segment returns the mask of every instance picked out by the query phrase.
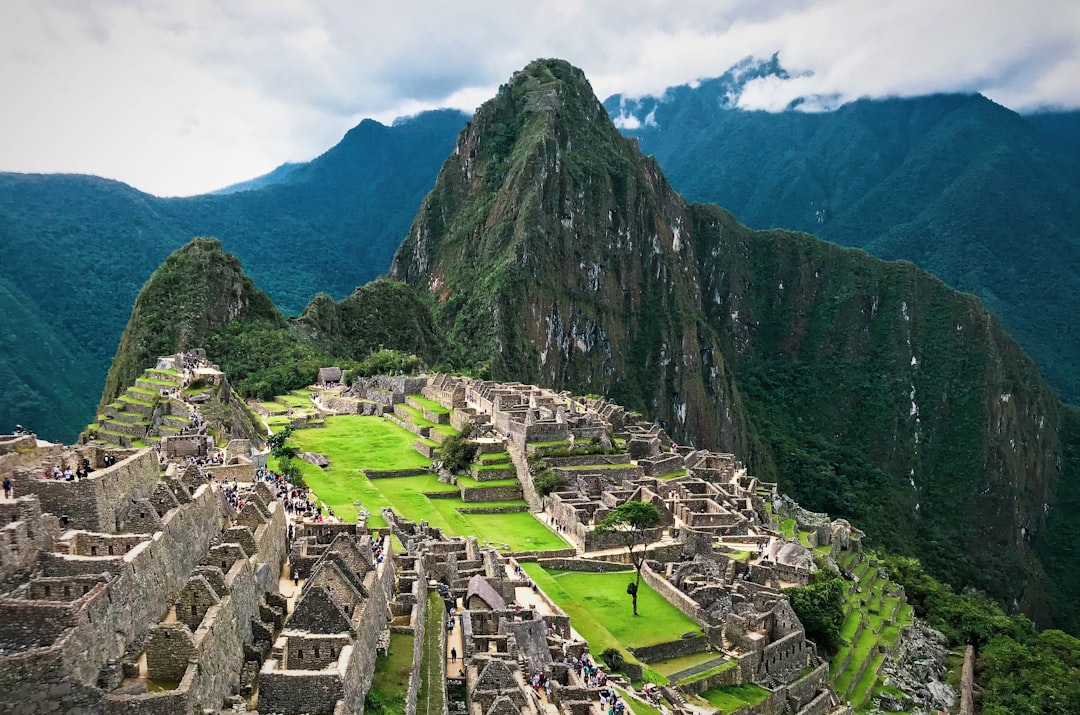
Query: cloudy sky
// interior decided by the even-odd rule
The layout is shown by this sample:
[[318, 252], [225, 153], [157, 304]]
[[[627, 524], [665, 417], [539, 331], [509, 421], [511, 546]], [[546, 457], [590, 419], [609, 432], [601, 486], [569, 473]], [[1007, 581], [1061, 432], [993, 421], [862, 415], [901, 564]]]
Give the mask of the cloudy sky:
[[562, 57], [583, 68], [601, 99], [617, 92], [638, 96], [720, 73], [746, 55], [766, 57], [777, 51], [795, 80], [760, 84], [743, 95], [747, 107], [772, 109], [808, 93], [846, 98], [976, 90], [1011, 108], [1080, 107], [1080, 3], [1075, 0], [627, 0], [548, 0], [542, 3], [507, 0], [337, 0], [1, 0], [0, 5], [0, 79], [4, 94], [0, 121], [0, 171], [95, 173], [159, 195], [185, 195], [208, 191], [267, 172], [282, 162], [309, 159], [325, 150], [365, 116], [385, 121], [441, 105], [473, 110], [516, 70], [538, 56]]

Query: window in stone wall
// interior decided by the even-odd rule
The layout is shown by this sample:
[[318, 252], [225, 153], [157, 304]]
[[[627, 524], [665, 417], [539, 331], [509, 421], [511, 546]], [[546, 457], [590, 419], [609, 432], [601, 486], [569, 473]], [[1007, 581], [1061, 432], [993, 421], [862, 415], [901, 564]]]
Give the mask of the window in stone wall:
[[297, 659], [302, 661], [304, 657], [302, 648], [297, 653]]
[[97, 556], [97, 546], [91, 546], [91, 556]]
[[113, 556], [114, 552], [114, 548], [112, 544], [108, 545], [108, 554]]
[[320, 651], [318, 647], [315, 647], [314, 652], [314, 657], [317, 661], [320, 657]]

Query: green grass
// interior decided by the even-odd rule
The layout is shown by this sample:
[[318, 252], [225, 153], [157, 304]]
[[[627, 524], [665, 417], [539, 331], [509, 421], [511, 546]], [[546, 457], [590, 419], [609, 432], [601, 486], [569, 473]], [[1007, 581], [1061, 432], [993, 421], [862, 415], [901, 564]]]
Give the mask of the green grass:
[[279, 395], [275, 397], [275, 401], [282, 403], [295, 408], [304, 408], [313, 409], [313, 404], [309, 397], [306, 396], [302, 397], [291, 394], [287, 395]]
[[685, 632], [701, 633], [699, 627], [643, 581], [638, 599], [639, 617], [632, 616], [631, 598], [626, 594], [626, 584], [634, 579], [633, 572], [593, 573], [562, 571], [546, 571], [538, 563], [523, 563], [523, 567], [536, 584], [570, 616], [574, 628], [589, 642], [591, 652], [599, 653], [609, 647], [619, 648], [633, 662], [637, 661], [627, 653], [627, 648], [646, 646], [676, 640]]
[[780, 523], [780, 528], [785, 537], [790, 540], [794, 538], [795, 524], [795, 519], [785, 519]]
[[756, 705], [767, 699], [771, 693], [767, 690], [752, 684], [746, 684], [709, 689], [702, 693], [701, 697], [714, 707], [718, 708], [725, 715], [747, 705]]
[[450, 414], [451, 411], [437, 402], [429, 399], [420, 395], [409, 395], [408, 397], [431, 412], [439, 414]]
[[[330, 456], [330, 467], [324, 470], [301, 460], [297, 462], [309, 487], [345, 521], [355, 521], [358, 508], [352, 502], [359, 501], [372, 515], [368, 521], [369, 526], [386, 526], [380, 515], [382, 507], [390, 506], [400, 515], [415, 521], [425, 520], [452, 535], [474, 535], [482, 542], [491, 542], [514, 551], [564, 549], [568, 546], [560, 536], [527, 512], [504, 514], [463, 514], [457, 510], [462, 507], [525, 505], [523, 500], [473, 503], [464, 504], [460, 498], [428, 499], [423, 492], [459, 492], [456, 486], [439, 482], [435, 474], [409, 477], [370, 479], [360, 472], [365, 469], [388, 470], [426, 468], [431, 462], [412, 449], [415, 435], [382, 418], [351, 415], [339, 415], [327, 418], [325, 428], [295, 431], [291, 439], [301, 450], [318, 452]], [[481, 486], [500, 485], [501, 481], [477, 484]], [[272, 460], [271, 468], [276, 468], [276, 460]]]
[[542, 447], [565, 446], [569, 445], [569, 440], [552, 440], [554, 441], [549, 441], [529, 442], [528, 444], [534, 447]]
[[807, 548], [813, 548], [810, 543], [809, 538], [810, 532], [806, 531], [799, 531], [799, 541], [801, 545]]
[[732, 669], [738, 665], [738, 660], [732, 659], [695, 675], [686, 678], [678, 682], [690, 683], [706, 679], [722, 672]]
[[674, 471], [657, 477], [660, 480], [665, 481], [683, 477], [686, 476], [686, 469], [682, 468]]
[[476, 471], [499, 471], [504, 470], [515, 471], [513, 464], [508, 462], [503, 463], [491, 463], [476, 465]]
[[509, 454], [505, 452], [499, 452], [495, 453], [484, 453], [479, 455], [477, 459], [481, 464], [500, 463], [507, 463], [511, 462]]
[[479, 481], [472, 477], [465, 475], [457, 476], [458, 483], [462, 486], [469, 488], [488, 488], [520, 485], [516, 477], [503, 479]]
[[626, 691], [620, 688], [615, 688], [618, 693], [622, 696], [623, 701], [627, 704], [634, 715], [664, 715], [660, 710], [649, 704], [629, 697]]
[[703, 652], [657, 661], [650, 663], [650, 667], [668, 677], [674, 673], [682, 671], [708, 661], [719, 656], [716, 652], [705, 651]]
[[405, 702], [411, 673], [414, 638], [412, 634], [390, 633], [389, 655], [376, 657], [372, 685], [368, 695], [368, 699], [378, 699], [383, 715], [403, 715], [405, 711]]
[[443, 680], [443, 661], [440, 651], [440, 640], [443, 636], [440, 619], [443, 606], [442, 598], [434, 591], [428, 594], [425, 618], [425, 638], [424, 653], [420, 666], [420, 682], [417, 698], [417, 715], [442, 715], [444, 695]]
[[265, 401], [258, 404], [272, 415], [279, 415], [287, 413], [289, 407], [284, 404], [272, 401]]

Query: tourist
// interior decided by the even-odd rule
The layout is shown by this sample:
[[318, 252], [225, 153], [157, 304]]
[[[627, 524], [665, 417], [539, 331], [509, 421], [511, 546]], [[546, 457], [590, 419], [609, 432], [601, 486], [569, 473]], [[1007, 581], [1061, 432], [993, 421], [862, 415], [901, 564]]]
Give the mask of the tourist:
[[4, 477], [2, 484], [5, 498], [9, 499], [12, 498], [13, 490], [13, 484], [9, 477]]
[[452, 647], [450, 651], [451, 655], [451, 660], [452, 662], [456, 662], [457, 654], [456, 647]]
[[299, 569], [293, 568], [292, 573], [294, 583], [294, 587], [298, 587], [299, 585], [300, 576]]

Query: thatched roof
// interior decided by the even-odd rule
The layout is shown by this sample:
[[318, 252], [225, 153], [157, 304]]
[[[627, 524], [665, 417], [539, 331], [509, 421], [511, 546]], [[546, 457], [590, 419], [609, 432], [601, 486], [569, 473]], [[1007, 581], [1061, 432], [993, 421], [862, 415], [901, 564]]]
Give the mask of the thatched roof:
[[466, 597], [466, 603], [472, 608], [471, 602], [474, 596], [482, 600], [489, 610], [503, 610], [507, 607], [505, 601], [501, 595], [495, 590], [484, 576], [477, 574], [471, 577], [468, 583]]

